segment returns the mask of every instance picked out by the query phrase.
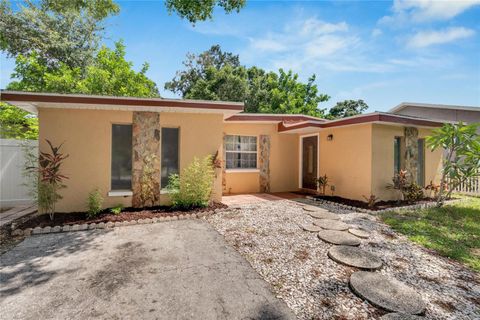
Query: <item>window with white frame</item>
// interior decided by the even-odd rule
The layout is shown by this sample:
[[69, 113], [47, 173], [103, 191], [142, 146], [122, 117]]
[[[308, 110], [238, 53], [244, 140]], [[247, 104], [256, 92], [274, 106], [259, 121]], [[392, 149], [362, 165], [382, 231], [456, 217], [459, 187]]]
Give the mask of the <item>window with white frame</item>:
[[226, 169], [257, 169], [257, 136], [251, 136], [226, 135], [225, 138], [226, 164]]

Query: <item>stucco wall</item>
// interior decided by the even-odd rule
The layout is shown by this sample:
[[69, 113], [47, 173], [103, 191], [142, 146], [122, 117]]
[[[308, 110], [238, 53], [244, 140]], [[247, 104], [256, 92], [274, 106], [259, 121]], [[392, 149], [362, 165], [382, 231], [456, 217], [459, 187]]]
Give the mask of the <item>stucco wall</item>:
[[[201, 158], [210, 155], [214, 155], [217, 150], [221, 160], [222, 158], [222, 148], [223, 116], [220, 114], [198, 114], [176, 113], [161, 113], [160, 118], [160, 127], [180, 128], [180, 141], [179, 145], [180, 151], [179, 161], [181, 170], [189, 165], [195, 156]], [[216, 171], [217, 176], [214, 183], [213, 197], [215, 201], [221, 201], [222, 192], [221, 177], [221, 170]], [[168, 201], [168, 195], [161, 195], [162, 204]]]
[[[369, 196], [371, 192], [372, 170], [372, 128], [371, 124], [363, 124], [334, 128], [330, 128], [320, 131], [319, 160], [319, 175], [327, 175], [329, 179], [329, 184], [335, 186], [335, 190], [334, 195], [340, 196], [346, 198], [365, 201], [362, 196]], [[329, 142], [326, 137], [332, 133], [333, 139]], [[331, 194], [329, 185], [326, 190], [326, 194]]]
[[[97, 187], [105, 199], [103, 207], [111, 207], [120, 203], [126, 206], [131, 206], [131, 197], [109, 197], [110, 185], [111, 150], [111, 124], [120, 123], [128, 124], [132, 123], [132, 112], [122, 111], [43, 109], [39, 109], [40, 132], [40, 150], [49, 151], [45, 139], [49, 139], [56, 145], [65, 141], [62, 151], [69, 154], [62, 170], [69, 178], [66, 182], [67, 188], [61, 191], [63, 198], [57, 205], [57, 212], [85, 211], [88, 193]], [[202, 157], [214, 153], [218, 150], [221, 157], [223, 122], [222, 114], [202, 114], [162, 113], [160, 117], [160, 127], [180, 127], [180, 170], [185, 167], [192, 161], [194, 156]], [[214, 186], [214, 197], [218, 202], [221, 198], [221, 171], [219, 171]], [[161, 203], [168, 203], [168, 195], [161, 195]]]
[[52, 109], [40, 108], [39, 113], [39, 138], [40, 150], [48, 152], [49, 148], [44, 139], [50, 139], [55, 146], [63, 142], [62, 152], [69, 154], [61, 171], [70, 178], [65, 183], [67, 188], [60, 191], [63, 197], [57, 205], [56, 212], [85, 211], [88, 193], [97, 187], [105, 200], [104, 207], [110, 207], [121, 203], [125, 206], [131, 206], [131, 197], [108, 197], [107, 194], [110, 190], [111, 144], [111, 136], [112, 124], [132, 124], [132, 113], [127, 111], [76, 110]]
[[[261, 135], [270, 135], [270, 191], [275, 192], [294, 191], [298, 189], [298, 137], [293, 134], [277, 134], [277, 124], [225, 123], [223, 133], [230, 135], [253, 135], [258, 137]], [[226, 184], [225, 193], [254, 193], [260, 190], [259, 172], [230, 172], [226, 171]]]
[[[399, 199], [400, 195], [398, 191], [385, 188], [388, 184], [392, 183], [392, 178], [394, 174], [394, 137], [404, 137], [404, 127], [390, 125], [374, 124], [373, 129], [372, 154], [373, 158], [372, 175], [372, 193], [383, 200], [394, 200]], [[433, 152], [427, 147], [425, 147], [425, 183], [429, 184], [432, 179], [437, 184], [439, 181], [439, 176], [441, 168], [441, 162], [442, 150], [437, 150]], [[424, 138], [431, 133], [430, 129], [419, 128], [418, 139]], [[404, 157], [404, 151], [402, 148], [401, 157]]]

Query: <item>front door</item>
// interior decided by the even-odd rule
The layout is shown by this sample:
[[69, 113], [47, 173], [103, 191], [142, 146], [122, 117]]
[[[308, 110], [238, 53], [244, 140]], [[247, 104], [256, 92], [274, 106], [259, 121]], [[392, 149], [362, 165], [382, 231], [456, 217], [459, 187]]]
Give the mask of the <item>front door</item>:
[[302, 188], [308, 189], [317, 190], [317, 181], [316, 183], [317, 175], [317, 168], [318, 146], [318, 141], [317, 136], [311, 136], [302, 138]]

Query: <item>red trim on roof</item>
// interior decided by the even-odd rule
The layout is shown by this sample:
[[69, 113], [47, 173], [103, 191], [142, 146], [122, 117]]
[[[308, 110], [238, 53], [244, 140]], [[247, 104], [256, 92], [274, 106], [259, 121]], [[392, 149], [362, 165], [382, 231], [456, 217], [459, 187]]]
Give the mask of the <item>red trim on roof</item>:
[[301, 115], [302, 114], [295, 115], [291, 114], [285, 115], [274, 114], [276, 115], [259, 115], [251, 114], [247, 115], [243, 114], [236, 114], [226, 119], [225, 121], [267, 121], [290, 122], [301, 122], [313, 120], [318, 121], [326, 121], [326, 120], [309, 116]]
[[371, 115], [361, 116], [338, 120], [330, 121], [322, 123], [314, 122], [305, 122], [297, 124], [289, 125], [284, 124], [286, 123], [278, 123], [278, 132], [284, 132], [309, 127], [313, 127], [324, 128], [342, 126], [347, 125], [367, 123], [372, 122], [384, 122], [404, 124], [415, 125], [419, 126], [440, 127], [444, 124], [440, 122], [420, 119], [407, 118], [400, 116], [395, 115], [379, 114], [373, 114]]
[[232, 110], [243, 111], [244, 107], [243, 105], [224, 103], [217, 103], [199, 102], [180, 100], [165, 100], [160, 98], [156, 99], [148, 98], [134, 98], [112, 97], [74, 96], [68, 95], [20, 93], [1, 92], [0, 101], [31, 102], [70, 103], [75, 104], [87, 104], [110, 105], [135, 106], [169, 107], [191, 108], [210, 109], [225, 110], [223, 109]]

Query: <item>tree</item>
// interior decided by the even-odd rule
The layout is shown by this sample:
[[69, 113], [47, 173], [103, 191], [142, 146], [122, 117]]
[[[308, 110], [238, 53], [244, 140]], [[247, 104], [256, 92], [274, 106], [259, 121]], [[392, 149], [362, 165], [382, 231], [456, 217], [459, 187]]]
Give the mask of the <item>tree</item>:
[[290, 71], [286, 72], [280, 68], [278, 73], [265, 71], [257, 67], [247, 68], [241, 65], [238, 56], [231, 53], [223, 52], [218, 45], [198, 55], [187, 53], [187, 58], [183, 63], [185, 70], [178, 71], [173, 80], [165, 84], [165, 89], [181, 94], [183, 98], [194, 99], [240, 101], [245, 101], [245, 111], [256, 113], [300, 113], [315, 116], [323, 116], [323, 110], [318, 109], [318, 104], [329, 99], [328, 95], [318, 93], [314, 75], [310, 77], [307, 83], [303, 83], [298, 80], [298, 75]]
[[0, 103], [0, 137], [10, 139], [22, 139], [33, 140], [37, 139], [38, 135], [38, 119], [33, 115], [17, 107], [4, 103]]
[[445, 200], [450, 197], [457, 186], [463, 183], [468, 179], [480, 175], [480, 137], [477, 132], [479, 124], [473, 124], [467, 125], [461, 122], [457, 124], [445, 124], [440, 128], [433, 130], [432, 135], [426, 138], [427, 145], [433, 150], [441, 148], [445, 151], [439, 192], [437, 194], [437, 205], [442, 206]]
[[341, 118], [348, 117], [360, 114], [368, 109], [368, 105], [362, 100], [346, 100], [338, 103], [333, 107], [329, 111], [327, 117], [330, 119], [337, 119]]
[[84, 73], [80, 67], [73, 68], [61, 62], [58, 67], [51, 68], [42, 61], [36, 53], [29, 56], [19, 55], [16, 60], [16, 66], [12, 75], [17, 80], [12, 82], [6, 87], [10, 90], [15, 90], [41, 92], [70, 93], [75, 93], [122, 96], [147, 97], [158, 97], [159, 93], [156, 84], [146, 76], [149, 64], [145, 63], [139, 73], [132, 69], [133, 63], [125, 60], [125, 45], [120, 41], [114, 44], [116, 49], [112, 50], [104, 46], [98, 51], [91, 64], [87, 66]]
[[223, 8], [227, 14], [234, 11], [238, 12], [246, 5], [246, 0], [204, 0], [200, 1], [182, 0], [166, 0], [165, 3], [169, 13], [175, 12], [182, 18], [186, 19], [194, 25], [198, 21], [204, 21], [208, 19], [212, 19], [214, 8], [217, 6]]
[[190, 92], [194, 87], [198, 81], [211, 77], [214, 70], [219, 70], [226, 66], [234, 68], [240, 67], [239, 56], [231, 53], [223, 52], [219, 45], [213, 45], [210, 49], [198, 55], [187, 53], [186, 59], [182, 62], [186, 70], [177, 71], [175, 77], [169, 82], [165, 83], [165, 89], [181, 94], [185, 98], [191, 96]]
[[41, 63], [49, 67], [57, 66], [61, 63], [73, 68], [80, 67], [82, 71], [89, 64], [98, 48], [104, 27], [101, 22], [108, 16], [119, 13], [119, 7], [111, 0], [44, 0], [37, 2], [28, 0], [17, 11], [13, 10], [7, 1], [0, 0], [0, 49], [7, 53], [9, 57], [28, 56], [35, 54]]

